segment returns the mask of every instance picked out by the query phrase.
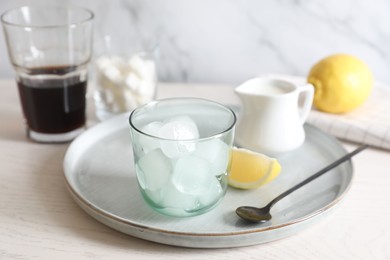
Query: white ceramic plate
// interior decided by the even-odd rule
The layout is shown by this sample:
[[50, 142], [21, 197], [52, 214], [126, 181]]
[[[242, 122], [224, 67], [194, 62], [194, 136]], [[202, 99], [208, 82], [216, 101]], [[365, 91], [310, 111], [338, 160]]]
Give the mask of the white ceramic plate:
[[136, 237], [160, 243], [184, 247], [207, 248], [237, 247], [258, 244], [284, 238], [300, 231], [323, 218], [335, 207], [349, 189], [353, 175], [352, 164], [348, 161], [277, 203], [272, 210], [273, 219], [266, 224], [249, 224], [239, 219], [235, 212], [236, 207], [244, 205], [262, 206], [274, 197], [346, 153], [337, 140], [310, 125], [306, 125], [306, 142], [297, 150], [278, 159], [283, 167], [281, 175], [274, 181], [256, 190], [237, 190], [229, 188], [226, 196], [218, 206], [208, 213], [198, 216], [186, 218], [175, 218], [162, 215], [152, 210], [143, 200], [138, 189], [134, 170], [131, 143], [128, 122], [128, 114], [123, 114], [89, 129], [81, 135], [70, 145], [64, 160], [64, 170], [68, 189], [78, 204], [91, 216], [109, 227]]

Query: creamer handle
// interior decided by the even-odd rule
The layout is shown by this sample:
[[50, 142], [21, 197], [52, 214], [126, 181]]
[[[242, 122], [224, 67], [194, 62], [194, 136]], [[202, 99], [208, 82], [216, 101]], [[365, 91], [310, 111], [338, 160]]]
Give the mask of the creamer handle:
[[314, 88], [312, 84], [308, 83], [298, 88], [299, 93], [300, 91], [299, 95], [304, 95], [304, 100], [301, 108], [300, 115], [300, 121], [302, 125], [304, 124], [308, 116], [311, 109], [313, 103], [314, 93]]

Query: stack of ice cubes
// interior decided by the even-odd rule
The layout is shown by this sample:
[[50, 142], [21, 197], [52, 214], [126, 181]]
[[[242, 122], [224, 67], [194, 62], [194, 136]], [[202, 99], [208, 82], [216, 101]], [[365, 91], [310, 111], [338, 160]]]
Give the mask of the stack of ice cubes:
[[[144, 133], [149, 134], [140, 137], [139, 141], [143, 150], [144, 156], [140, 158], [136, 164], [136, 168], [139, 184], [146, 194], [149, 199], [155, 204], [163, 208], [170, 208], [174, 210], [182, 210], [186, 212], [195, 211], [213, 204], [219, 200], [225, 191], [221, 185], [221, 178], [226, 175], [227, 168], [229, 161], [229, 148], [227, 144], [218, 138], [202, 139], [199, 140], [199, 131], [195, 121], [188, 116], [178, 116], [163, 122], [155, 121], [147, 124], [141, 129]], [[155, 136], [159, 138], [153, 138], [147, 135]]]

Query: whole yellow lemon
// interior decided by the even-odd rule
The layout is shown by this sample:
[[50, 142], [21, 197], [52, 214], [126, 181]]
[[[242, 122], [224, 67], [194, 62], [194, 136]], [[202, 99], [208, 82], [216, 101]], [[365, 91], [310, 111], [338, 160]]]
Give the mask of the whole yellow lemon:
[[371, 93], [373, 82], [373, 78], [372, 73], [366, 64], [359, 59], [353, 56], [344, 54], [338, 54], [329, 56], [321, 60], [311, 68], [307, 79], [309, 83], [313, 84], [315, 88], [315, 92], [313, 104], [319, 110], [330, 113], [343, 113], [348, 112], [356, 108], [365, 102]]

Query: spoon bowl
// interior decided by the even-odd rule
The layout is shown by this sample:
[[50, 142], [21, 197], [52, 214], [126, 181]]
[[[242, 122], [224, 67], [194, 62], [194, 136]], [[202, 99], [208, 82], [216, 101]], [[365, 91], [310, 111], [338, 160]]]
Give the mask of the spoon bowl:
[[262, 223], [266, 222], [272, 219], [272, 216], [270, 212], [271, 208], [279, 201], [288, 195], [321, 176], [325, 173], [339, 165], [344, 162], [348, 160], [355, 155], [368, 147], [368, 145], [362, 145], [353, 151], [347, 154], [342, 157], [321, 170], [311, 176], [287, 190], [272, 200], [263, 208], [259, 208], [251, 206], [241, 206], [236, 209], [236, 214], [243, 219], [249, 221], [249, 222]]
[[265, 208], [260, 208], [249, 206], [242, 206], [236, 209], [236, 214], [242, 218], [248, 221], [253, 222], [259, 222], [261, 223], [269, 221], [272, 217], [268, 208], [264, 207]]

